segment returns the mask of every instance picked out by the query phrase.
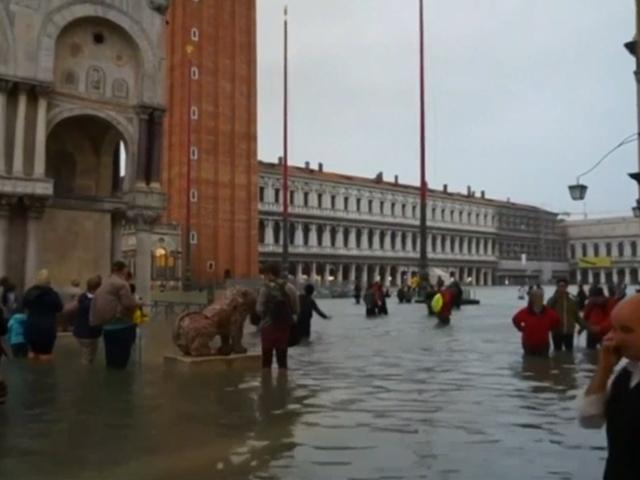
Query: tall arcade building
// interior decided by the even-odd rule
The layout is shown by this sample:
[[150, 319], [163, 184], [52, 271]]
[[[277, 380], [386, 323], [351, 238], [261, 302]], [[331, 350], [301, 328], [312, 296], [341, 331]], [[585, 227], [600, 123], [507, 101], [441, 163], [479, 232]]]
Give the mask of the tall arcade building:
[[257, 277], [258, 261], [257, 137], [256, 10], [255, 0], [184, 0], [172, 3], [167, 15], [167, 102], [168, 108], [162, 173], [163, 190], [167, 192], [166, 221], [179, 224], [182, 229], [182, 264], [185, 269], [190, 266], [193, 286], [202, 286], [221, 279], [229, 274], [236, 278]]

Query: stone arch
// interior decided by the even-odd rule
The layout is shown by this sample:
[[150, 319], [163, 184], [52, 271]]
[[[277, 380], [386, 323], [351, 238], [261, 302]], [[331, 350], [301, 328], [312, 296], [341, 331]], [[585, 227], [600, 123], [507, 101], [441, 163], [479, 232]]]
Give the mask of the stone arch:
[[60, 33], [67, 25], [76, 20], [84, 18], [98, 18], [108, 20], [121, 27], [133, 40], [139, 51], [142, 64], [141, 97], [146, 92], [152, 92], [151, 99], [160, 100], [157, 83], [152, 81], [146, 81], [146, 77], [153, 80], [159, 61], [153, 43], [142, 25], [135, 19], [113, 6], [103, 3], [99, 5], [87, 2], [73, 4], [67, 4], [51, 10], [44, 20], [38, 36], [37, 62], [38, 66], [37, 78], [47, 82], [52, 82], [54, 78], [54, 65], [56, 41]]
[[119, 172], [120, 157], [119, 152], [120, 141], [127, 142], [125, 134], [118, 126], [103, 115], [90, 111], [76, 115], [62, 115], [50, 124], [47, 136], [46, 171], [48, 177], [55, 179], [54, 194], [59, 197], [82, 196], [108, 197], [120, 190], [120, 182], [113, 181]]
[[134, 133], [132, 128], [123, 117], [107, 110], [99, 110], [85, 107], [73, 106], [74, 107], [63, 108], [55, 110], [49, 114], [47, 122], [47, 133], [50, 133], [54, 126], [66, 118], [77, 116], [91, 116], [98, 117], [113, 125], [122, 135], [125, 140], [126, 146], [130, 156], [134, 153], [132, 146], [135, 145], [134, 138]]

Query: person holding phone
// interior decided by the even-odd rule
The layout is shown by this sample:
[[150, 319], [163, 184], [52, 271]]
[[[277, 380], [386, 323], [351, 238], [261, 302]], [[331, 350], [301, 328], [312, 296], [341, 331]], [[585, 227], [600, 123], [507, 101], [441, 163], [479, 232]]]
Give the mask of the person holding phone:
[[[598, 364], [594, 375], [586, 391], [580, 409], [579, 415], [581, 425], [586, 428], [600, 428], [606, 424], [608, 452], [604, 476], [605, 480], [634, 480], [640, 478], [640, 343], [640, 294], [635, 294], [618, 303], [611, 313], [611, 330], [603, 339], [599, 354]], [[628, 362], [616, 372], [615, 368], [624, 357]]]

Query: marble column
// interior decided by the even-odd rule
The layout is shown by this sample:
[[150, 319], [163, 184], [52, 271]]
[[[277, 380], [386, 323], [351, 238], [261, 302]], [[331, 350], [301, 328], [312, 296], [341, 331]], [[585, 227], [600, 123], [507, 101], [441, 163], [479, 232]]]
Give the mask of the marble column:
[[381, 283], [384, 287], [388, 287], [389, 271], [389, 267], [385, 265], [384, 265], [380, 267], [380, 277]]
[[[7, 160], [8, 160], [5, 143], [6, 145], [7, 121], [7, 104], [8, 92], [12, 85], [12, 82], [0, 79], [0, 175], [3, 175], [7, 173]], [[2, 271], [6, 272], [6, 269]]]
[[594, 282], [594, 277], [592, 268], [587, 270], [588, 274], [588, 281], [589, 285], [592, 285]]
[[33, 177], [41, 178], [45, 177], [46, 153], [47, 127], [47, 118], [48, 100], [49, 88], [43, 87], [38, 87], [36, 91], [38, 95], [37, 108], [36, 131]]
[[400, 286], [401, 284], [401, 271], [402, 271], [401, 267], [397, 266], [396, 269], [395, 282], [395, 286]]
[[13, 160], [12, 174], [15, 176], [24, 176], [24, 169], [25, 141], [24, 136], [26, 125], [27, 93], [28, 86], [23, 85], [19, 85], [18, 90], [18, 101], [15, 126]]
[[370, 244], [370, 249], [376, 251], [380, 250], [379, 234], [379, 230], [375, 229], [372, 229], [373, 235], [373, 241], [371, 246]]
[[326, 286], [330, 284], [330, 271], [333, 265], [325, 264], [322, 278], [322, 282], [323, 286]]
[[626, 282], [629, 286], [631, 283], [631, 269], [629, 268], [625, 268], [625, 284]]
[[345, 247], [344, 244], [344, 227], [340, 226], [336, 228], [336, 239], [335, 248], [338, 249], [342, 249]]
[[316, 224], [310, 224], [309, 233], [308, 246], [310, 247], [314, 247], [318, 246], [317, 237], [317, 228]]
[[309, 278], [310, 276], [309, 280], [311, 283], [315, 283], [317, 279], [317, 273], [316, 266], [317, 268], [316, 262], [312, 262], [311, 264], [311, 268]]
[[147, 184], [159, 190], [161, 181], [161, 167], [162, 159], [163, 137], [163, 121], [165, 113], [163, 110], [155, 109], [150, 117], [150, 135], [149, 144], [150, 153], [148, 163], [148, 171]]
[[46, 201], [40, 198], [26, 198], [25, 202], [27, 209], [27, 223], [26, 227], [24, 275], [25, 285], [27, 288], [34, 283], [36, 274], [42, 267], [40, 257], [41, 248], [40, 247], [41, 227]]
[[354, 283], [356, 279], [356, 265], [354, 264], [350, 264], [349, 267], [349, 281], [352, 283]]
[[[356, 249], [356, 230], [355, 228], [351, 228], [349, 229], [348, 242], [348, 248], [351, 249]], [[361, 247], [363, 246], [366, 240], [365, 241], [364, 234], [361, 238]]]
[[391, 249], [391, 233], [390, 231], [386, 231], [385, 233], [384, 240], [384, 250], [386, 251], [390, 251]]
[[376, 265], [374, 269], [373, 276], [373, 281], [380, 281], [381, 279], [381, 269], [379, 265]]
[[153, 245], [152, 244], [152, 227], [159, 217], [159, 212], [140, 208], [134, 208], [127, 211], [127, 220], [135, 226], [136, 249], [135, 256], [135, 282], [138, 295], [142, 297], [143, 301], [146, 303], [150, 302], [151, 294], [151, 276], [152, 264], [151, 257]]
[[296, 246], [303, 246], [303, 245], [302, 224], [296, 222], [295, 226], [295, 230], [294, 241], [293, 245]]
[[271, 220], [266, 220], [265, 223], [265, 245], [273, 245], [274, 243], [274, 222]]
[[122, 260], [122, 240], [124, 216], [124, 212], [114, 211], [111, 216], [111, 261], [112, 263], [118, 260]]
[[331, 248], [331, 240], [330, 229], [329, 225], [323, 225], [324, 229], [322, 237], [322, 246]]
[[[140, 107], [135, 110], [138, 116], [138, 142], [136, 160], [135, 185], [142, 186], [147, 184], [148, 173], [149, 169], [149, 154], [150, 150], [149, 139], [149, 134], [150, 116], [152, 109], [145, 107]], [[190, 155], [188, 161], [191, 161]]]
[[302, 262], [298, 262], [296, 265], [296, 281], [300, 283], [301, 281], [302, 283], [303, 273], [303, 268]]
[[343, 277], [343, 265], [337, 265], [336, 268], [336, 280], [338, 284], [342, 284], [344, 280]]
[[[9, 230], [9, 220], [11, 204], [11, 199], [8, 197], [0, 197], [0, 273], [3, 275], [8, 273], [8, 256]], [[1, 124], [0, 128], [2, 128]]]

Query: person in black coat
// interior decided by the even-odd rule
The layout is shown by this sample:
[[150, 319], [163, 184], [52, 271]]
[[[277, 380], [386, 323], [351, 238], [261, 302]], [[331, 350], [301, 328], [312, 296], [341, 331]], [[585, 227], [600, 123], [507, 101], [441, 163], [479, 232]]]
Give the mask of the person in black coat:
[[77, 340], [81, 348], [82, 356], [82, 363], [88, 365], [93, 363], [96, 356], [98, 345], [98, 340], [102, 334], [102, 326], [90, 326], [90, 310], [92, 301], [95, 293], [101, 284], [101, 277], [98, 275], [91, 278], [87, 281], [87, 290], [79, 296], [76, 302], [76, 307], [73, 335]]
[[315, 290], [314, 285], [309, 284], [304, 287], [304, 294], [299, 295], [299, 304], [300, 308], [296, 323], [297, 327], [298, 338], [301, 340], [308, 340], [310, 337], [311, 319], [315, 311], [321, 318], [330, 319], [318, 306], [313, 297]]
[[57, 316], [63, 309], [63, 304], [59, 295], [50, 285], [48, 270], [42, 270], [37, 274], [36, 284], [28, 289], [24, 294], [23, 305], [27, 313], [27, 319], [25, 331], [25, 335], [31, 355], [36, 358], [47, 359], [51, 357], [57, 336], [57, 325], [56, 320]]
[[[640, 442], [640, 413], [638, 409], [640, 402], [640, 315], [640, 295], [636, 294], [618, 303], [611, 313], [612, 330], [604, 337], [599, 353], [598, 365], [590, 384], [585, 393], [580, 410], [580, 423], [587, 428], [599, 428], [606, 424], [608, 453], [603, 480], [636, 480], [640, 478], [640, 455], [638, 455]], [[616, 369], [617, 364], [624, 358], [629, 361], [622, 368]]]

